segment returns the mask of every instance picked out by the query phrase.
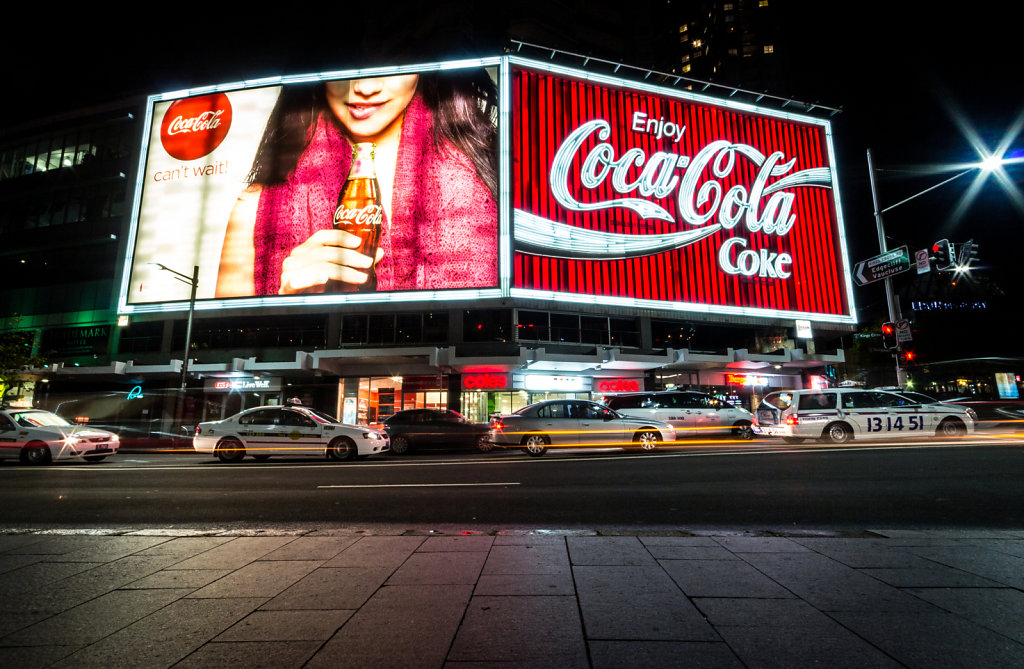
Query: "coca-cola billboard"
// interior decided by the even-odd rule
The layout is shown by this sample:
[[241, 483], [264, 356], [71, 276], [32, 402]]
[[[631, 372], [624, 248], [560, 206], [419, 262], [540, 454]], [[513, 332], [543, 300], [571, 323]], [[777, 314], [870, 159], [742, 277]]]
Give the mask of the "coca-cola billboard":
[[513, 61], [511, 84], [512, 131], [513, 296], [578, 300], [587, 295], [602, 303], [683, 311], [852, 323], [854, 311], [828, 121], [755, 109], [673, 90], [616, 81], [524, 61]]

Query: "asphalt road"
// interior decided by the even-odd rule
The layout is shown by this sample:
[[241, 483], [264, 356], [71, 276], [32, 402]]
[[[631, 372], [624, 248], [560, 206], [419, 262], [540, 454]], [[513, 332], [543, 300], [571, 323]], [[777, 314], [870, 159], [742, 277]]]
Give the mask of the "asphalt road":
[[586, 528], [685, 528], [730, 527], [754, 530], [834, 529], [848, 531], [887, 527], [965, 527], [1020, 528], [1024, 523], [1024, 440], [1008, 435], [990, 435], [949, 444], [935, 441], [860, 444], [838, 447], [819, 445], [782, 446], [776, 442], [697, 444], [654, 454], [566, 451], [531, 459], [518, 451], [374, 458], [343, 464], [302, 457], [228, 465], [196, 454], [120, 454], [100, 464], [61, 463], [45, 467], [27, 467], [8, 462], [0, 467], [0, 525], [6, 528], [89, 527], [281, 527], [395, 525], [479, 528], [509, 527]]

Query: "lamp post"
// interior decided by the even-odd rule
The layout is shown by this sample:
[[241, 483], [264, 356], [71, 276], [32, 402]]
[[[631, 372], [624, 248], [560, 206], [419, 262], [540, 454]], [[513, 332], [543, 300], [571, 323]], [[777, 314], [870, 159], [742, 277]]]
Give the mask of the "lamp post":
[[[867, 160], [869, 172], [869, 181], [871, 190], [878, 237], [879, 241], [880, 252], [884, 253], [888, 251], [883, 219], [882, 214], [921, 196], [979, 169], [987, 172], [995, 169], [1004, 162], [1000, 156], [988, 156], [982, 162], [970, 165], [959, 173], [883, 209], [879, 202], [876, 183], [876, 172], [870, 147], [867, 151]], [[902, 318], [899, 302], [895, 295], [893, 290], [891, 277], [885, 277], [884, 282], [886, 292], [889, 321], [894, 322]], [[905, 370], [899, 364], [897, 352], [896, 372], [897, 384], [901, 387], [905, 387], [907, 379]]]
[[170, 272], [178, 281], [190, 285], [191, 289], [190, 293], [185, 344], [185, 350], [180, 381], [180, 388], [181, 392], [177, 414], [179, 421], [184, 419], [184, 402], [187, 386], [193, 319], [198, 282], [199, 266], [194, 265], [192, 277], [174, 270], [160, 263], [150, 263], [162, 270]]

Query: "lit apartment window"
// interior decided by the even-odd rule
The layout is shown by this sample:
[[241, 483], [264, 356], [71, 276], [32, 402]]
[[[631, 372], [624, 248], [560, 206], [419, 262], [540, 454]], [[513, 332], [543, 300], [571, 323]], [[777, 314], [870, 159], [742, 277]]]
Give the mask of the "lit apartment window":
[[734, 9], [734, 4], [732, 3], [724, 3], [723, 8], [724, 11], [733, 11]]
[[759, 0], [758, 5], [760, 7], [768, 7], [769, 5], [769, 0]]
[[774, 53], [774, 46], [769, 44], [770, 45], [764, 45], [763, 49], [763, 53], [767, 54], [771, 54]]
[[684, 24], [679, 26], [679, 33], [686, 33], [688, 30], [688, 24]]
[[697, 39], [693, 41], [693, 47], [695, 48], [699, 48], [703, 46], [702, 40], [698, 39]]

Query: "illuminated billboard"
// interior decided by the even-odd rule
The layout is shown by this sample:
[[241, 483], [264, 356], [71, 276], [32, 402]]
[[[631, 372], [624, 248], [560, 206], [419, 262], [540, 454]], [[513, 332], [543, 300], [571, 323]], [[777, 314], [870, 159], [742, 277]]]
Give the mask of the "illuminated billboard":
[[198, 265], [197, 309], [472, 298], [499, 295], [498, 84], [498, 58], [480, 60], [337, 72], [218, 86], [150, 97], [129, 242], [119, 301], [120, 313], [178, 310], [190, 296], [191, 285], [163, 267], [189, 278]]
[[713, 314], [855, 323], [854, 309], [829, 121], [719, 100], [685, 92], [512, 58], [509, 91], [511, 99], [512, 296]]

